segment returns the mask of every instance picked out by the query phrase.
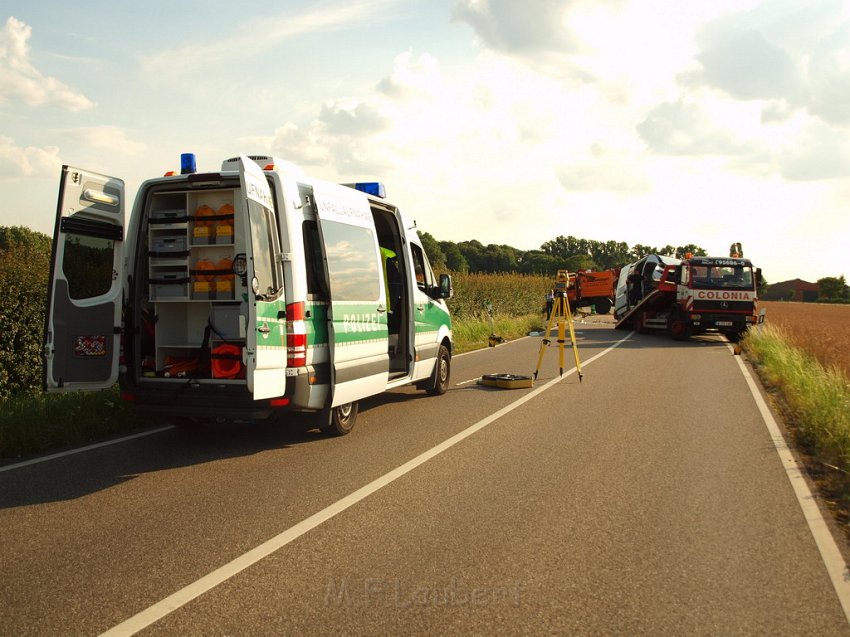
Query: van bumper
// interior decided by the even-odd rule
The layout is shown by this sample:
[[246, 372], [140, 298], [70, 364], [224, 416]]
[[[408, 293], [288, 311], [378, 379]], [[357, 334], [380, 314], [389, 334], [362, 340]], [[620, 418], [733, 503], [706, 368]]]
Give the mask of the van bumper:
[[[304, 368], [303, 373], [287, 377], [286, 392], [281, 398], [286, 399], [286, 404], [273, 404], [271, 399], [254, 400], [245, 383], [218, 383], [207, 381], [140, 382], [130, 383], [123, 377], [121, 385], [125, 400], [132, 403], [138, 412], [173, 417], [185, 417], [236, 420], [265, 420], [274, 414], [289, 411], [315, 411], [321, 409], [328, 394], [328, 384], [315, 384], [315, 378], [327, 373], [327, 365], [320, 365], [318, 371], [312, 368]], [[309, 384], [312, 377], [314, 384]]]
[[268, 418], [274, 411], [268, 400], [255, 401], [249, 393], [245, 385], [216, 385], [184, 383], [177, 387], [141, 383], [133, 386], [122, 386], [123, 396], [140, 413], [173, 417], [184, 417], [235, 420], [258, 420]]

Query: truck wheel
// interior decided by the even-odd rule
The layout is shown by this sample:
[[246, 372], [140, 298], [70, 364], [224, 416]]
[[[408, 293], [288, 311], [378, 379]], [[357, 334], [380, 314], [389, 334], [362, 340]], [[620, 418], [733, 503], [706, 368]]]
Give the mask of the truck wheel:
[[441, 395], [445, 394], [448, 388], [450, 376], [451, 357], [447, 348], [441, 344], [439, 348], [437, 358], [433, 375], [426, 388], [427, 393], [431, 395]]
[[668, 322], [668, 331], [674, 340], [682, 341], [686, 340], [691, 336], [692, 328], [686, 319], [680, 314], [672, 314]]
[[339, 436], [347, 435], [353, 429], [359, 409], [359, 404], [356, 402], [352, 402], [332, 408], [331, 413], [331, 420], [329, 424], [320, 428], [322, 432], [330, 435]]
[[594, 303], [596, 310], [597, 314], [609, 314], [611, 307], [611, 303], [609, 299], [604, 297], [600, 297], [595, 299]]

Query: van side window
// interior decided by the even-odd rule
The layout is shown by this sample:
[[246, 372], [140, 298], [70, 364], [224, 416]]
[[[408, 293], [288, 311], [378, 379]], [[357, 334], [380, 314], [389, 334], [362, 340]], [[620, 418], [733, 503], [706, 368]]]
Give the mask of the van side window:
[[426, 256], [422, 248], [416, 244], [410, 243], [413, 258], [415, 277], [418, 288], [422, 291], [430, 294], [435, 285], [435, 278], [433, 272]]
[[325, 300], [329, 299], [328, 288], [322, 258], [321, 242], [316, 221], [308, 220], [303, 223], [302, 230], [305, 251], [306, 265], [307, 290], [309, 294], [320, 300]]
[[368, 228], [326, 220], [322, 224], [322, 231], [326, 252], [331, 291], [335, 301], [351, 301], [378, 300], [380, 296], [380, 283], [382, 276], [379, 266], [380, 261], [377, 252], [377, 245], [374, 231]]

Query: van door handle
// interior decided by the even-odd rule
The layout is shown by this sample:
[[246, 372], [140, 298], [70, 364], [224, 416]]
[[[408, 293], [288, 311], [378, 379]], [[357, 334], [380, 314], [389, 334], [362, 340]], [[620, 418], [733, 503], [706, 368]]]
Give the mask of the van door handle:
[[418, 304], [417, 306], [417, 310], [420, 311], [424, 311], [424, 304]]
[[384, 313], [387, 311], [385, 305], [383, 304], [379, 304], [377, 308], [377, 312], [380, 313]]
[[271, 328], [266, 324], [263, 324], [263, 325], [257, 328], [257, 331], [262, 334], [268, 334], [271, 332]]

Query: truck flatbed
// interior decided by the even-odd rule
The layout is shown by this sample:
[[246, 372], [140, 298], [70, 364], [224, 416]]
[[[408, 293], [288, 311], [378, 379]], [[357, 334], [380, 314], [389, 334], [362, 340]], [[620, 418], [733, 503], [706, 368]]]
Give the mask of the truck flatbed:
[[[659, 310], [663, 310], [669, 308], [675, 299], [675, 291], [656, 288], [642, 298], [640, 302], [633, 307], [620, 318], [615, 325], [615, 329], [628, 329], [632, 328], [640, 330], [647, 325], [636, 320], [641, 315], [648, 312], [654, 316]], [[652, 327], [666, 327], [666, 319], [664, 319], [665, 325]], [[649, 317], [648, 321], [655, 320]]]

